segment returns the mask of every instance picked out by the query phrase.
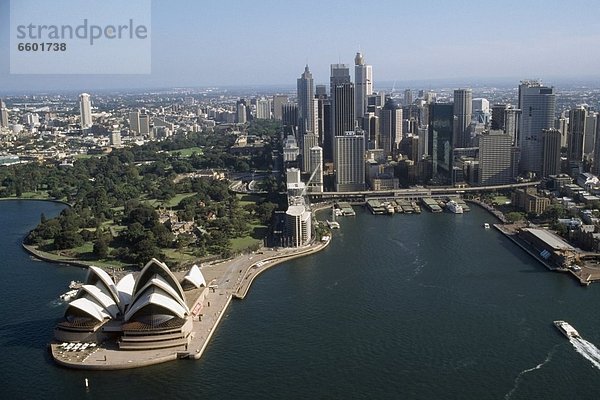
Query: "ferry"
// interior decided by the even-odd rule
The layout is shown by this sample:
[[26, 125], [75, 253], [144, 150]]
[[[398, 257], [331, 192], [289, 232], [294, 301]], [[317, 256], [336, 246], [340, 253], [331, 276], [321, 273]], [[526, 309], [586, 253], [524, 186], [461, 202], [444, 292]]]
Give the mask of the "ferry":
[[566, 322], [561, 320], [556, 320], [558, 321], [553, 321], [554, 325], [568, 338], [581, 338], [579, 334], [570, 324]]
[[462, 207], [463, 206], [461, 206], [453, 200], [451, 200], [447, 202], [446, 207], [450, 212], [457, 214], [462, 214], [464, 211]]
[[79, 290], [77, 289], [72, 289], [63, 294], [59, 296], [60, 300], [64, 302], [68, 302], [72, 300], [77, 294]]

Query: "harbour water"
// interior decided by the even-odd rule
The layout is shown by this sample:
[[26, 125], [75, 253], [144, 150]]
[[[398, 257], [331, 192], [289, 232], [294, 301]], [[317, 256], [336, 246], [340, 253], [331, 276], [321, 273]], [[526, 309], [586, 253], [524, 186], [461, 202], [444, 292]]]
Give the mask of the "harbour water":
[[[1, 301], [0, 306], [1, 398], [27, 399], [192, 398], [246, 399], [319, 398], [484, 399], [600, 399], [600, 374], [593, 344], [600, 347], [600, 284], [582, 287], [567, 274], [551, 273], [494, 229], [483, 229], [483, 222], [495, 222], [488, 213], [478, 208], [464, 215], [422, 213], [418, 215], [374, 216], [358, 209], [356, 217], [339, 218], [341, 229], [334, 231], [333, 243], [320, 253], [271, 268], [257, 279], [245, 300], [233, 302], [200, 361], [183, 360], [136, 370], [100, 372], [67, 370], [54, 365], [45, 349], [54, 325], [65, 308], [54, 302], [72, 280], [84, 279], [85, 270], [34, 261], [19, 247], [23, 236], [37, 223], [42, 212], [50, 217], [64, 207], [50, 202], [0, 202]], [[570, 322], [587, 342], [572, 344], [551, 323], [558, 318]]]

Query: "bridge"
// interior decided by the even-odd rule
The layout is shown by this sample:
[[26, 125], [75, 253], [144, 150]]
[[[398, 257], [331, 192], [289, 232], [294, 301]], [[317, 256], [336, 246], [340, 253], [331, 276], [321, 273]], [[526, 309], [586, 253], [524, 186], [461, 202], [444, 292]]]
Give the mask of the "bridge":
[[491, 192], [536, 186], [540, 184], [540, 181], [528, 182], [489, 186], [467, 187], [429, 187], [402, 189], [371, 191], [339, 192], [312, 192], [307, 194], [310, 198], [311, 202], [319, 202], [331, 200], [343, 200], [351, 202], [364, 202], [370, 198], [400, 198], [414, 200], [426, 197], [439, 197], [453, 195], [461, 195], [466, 193], [481, 192]]

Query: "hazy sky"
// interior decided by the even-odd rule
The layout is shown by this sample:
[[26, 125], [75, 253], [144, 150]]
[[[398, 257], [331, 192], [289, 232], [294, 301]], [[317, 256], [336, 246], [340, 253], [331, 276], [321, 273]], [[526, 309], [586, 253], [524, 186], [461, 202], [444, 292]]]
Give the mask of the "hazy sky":
[[[0, 0], [0, 92], [22, 89], [28, 90], [67, 89], [88, 90], [104, 88], [286, 84], [293, 85], [308, 61], [316, 82], [328, 83], [330, 64], [340, 62], [351, 64], [359, 47], [373, 70], [375, 85], [381, 81], [445, 80], [463, 82], [466, 86], [472, 81], [503, 78], [517, 80], [523, 78], [541, 78], [548, 82], [560, 78], [596, 79], [600, 77], [600, 24], [598, 18], [599, 0], [573, 0], [567, 1], [535, 0], [469, 1], [435, 0], [421, 1], [387, 0], [355, 1], [325, 0], [287, 1], [283, 0], [225, 1], [190, 0], [152, 0], [152, 74], [145, 75], [10, 75], [9, 70], [9, 0]], [[68, 0], [44, 0], [54, 2], [68, 14]]]

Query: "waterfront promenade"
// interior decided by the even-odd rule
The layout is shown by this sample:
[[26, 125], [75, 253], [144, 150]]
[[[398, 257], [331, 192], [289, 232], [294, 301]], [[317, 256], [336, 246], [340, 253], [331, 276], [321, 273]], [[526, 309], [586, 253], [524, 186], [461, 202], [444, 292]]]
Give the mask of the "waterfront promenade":
[[242, 299], [246, 296], [252, 283], [257, 276], [269, 268], [292, 259], [312, 254], [325, 248], [330, 242], [318, 242], [299, 248], [266, 248], [254, 254], [242, 255], [232, 259], [210, 264], [202, 265], [201, 270], [207, 282], [208, 287], [194, 290], [186, 294], [188, 306], [193, 312], [193, 326], [188, 345], [163, 349], [128, 351], [119, 350], [116, 342], [107, 342], [95, 347], [76, 352], [63, 350], [59, 344], [50, 344], [50, 350], [57, 363], [64, 366], [81, 369], [110, 370], [136, 368], [184, 358], [199, 359], [208, 345], [212, 336], [233, 298]]

